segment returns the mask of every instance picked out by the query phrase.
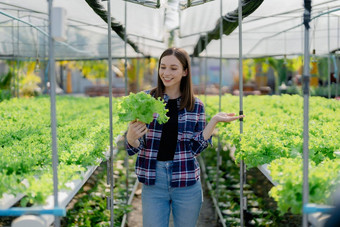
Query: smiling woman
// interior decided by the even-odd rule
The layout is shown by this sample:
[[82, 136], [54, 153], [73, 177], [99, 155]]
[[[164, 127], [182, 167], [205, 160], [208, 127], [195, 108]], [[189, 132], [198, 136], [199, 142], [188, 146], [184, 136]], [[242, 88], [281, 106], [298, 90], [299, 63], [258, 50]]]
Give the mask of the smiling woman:
[[182, 78], [186, 76], [187, 74], [187, 70], [184, 70], [182, 65], [178, 59], [175, 56], [171, 55], [170, 56], [166, 56], [162, 58], [160, 65], [159, 72], [159, 76], [163, 83], [165, 87], [165, 91], [169, 96], [169, 98], [173, 99], [179, 97], [180, 93], [179, 89]]
[[136, 172], [139, 181], [143, 183], [142, 196], [143, 220], [143, 226], [168, 226], [171, 209], [174, 219], [174, 226], [186, 226], [191, 227], [195, 226], [199, 215], [202, 203], [202, 190], [199, 164], [196, 158], [211, 142], [211, 136], [217, 122], [229, 122], [244, 117], [225, 113], [219, 113], [212, 117], [211, 121], [206, 125], [204, 105], [198, 98], [194, 97], [191, 78], [190, 59], [186, 51], [178, 48], [168, 48], [160, 57], [158, 69], [158, 86], [150, 91], [145, 91], [156, 98], [161, 98], [165, 103], [168, 110], [167, 115], [170, 119], [164, 124], [157, 123], [157, 115], [149, 125], [135, 120], [130, 123], [127, 134], [127, 151], [130, 156], [138, 153], [136, 164]]

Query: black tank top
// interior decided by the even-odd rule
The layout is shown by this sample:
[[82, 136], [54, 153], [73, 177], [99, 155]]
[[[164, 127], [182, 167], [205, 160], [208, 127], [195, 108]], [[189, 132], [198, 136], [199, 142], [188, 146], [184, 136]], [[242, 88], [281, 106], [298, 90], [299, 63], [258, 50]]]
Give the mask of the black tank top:
[[177, 144], [178, 128], [178, 114], [177, 99], [169, 99], [167, 104], [166, 107], [169, 111], [168, 110], [167, 115], [169, 118], [168, 122], [166, 122], [163, 126], [162, 132], [159, 149], [157, 157], [157, 160], [162, 161], [168, 161], [173, 160], [176, 149]]

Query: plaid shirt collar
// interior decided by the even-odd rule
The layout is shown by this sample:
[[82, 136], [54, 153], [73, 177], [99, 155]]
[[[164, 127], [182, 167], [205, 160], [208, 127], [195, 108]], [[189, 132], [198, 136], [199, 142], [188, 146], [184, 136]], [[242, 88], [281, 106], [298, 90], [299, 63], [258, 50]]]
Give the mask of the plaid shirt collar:
[[[164, 103], [168, 103], [169, 99], [170, 99], [168, 95], [164, 93], [163, 96], [163, 100], [166, 102]], [[181, 96], [177, 98], [177, 107], [179, 108], [181, 103]]]

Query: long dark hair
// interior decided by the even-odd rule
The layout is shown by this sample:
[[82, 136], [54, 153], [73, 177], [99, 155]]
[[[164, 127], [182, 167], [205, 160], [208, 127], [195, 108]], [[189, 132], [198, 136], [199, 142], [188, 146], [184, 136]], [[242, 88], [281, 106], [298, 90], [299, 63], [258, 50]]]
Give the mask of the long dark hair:
[[165, 87], [159, 75], [159, 71], [161, 60], [164, 56], [174, 55], [178, 60], [179, 60], [183, 67], [184, 68], [182, 69], [187, 71], [187, 75], [184, 77], [182, 77], [180, 85], [181, 99], [180, 109], [184, 109], [185, 107], [188, 111], [192, 111], [194, 109], [194, 105], [195, 101], [192, 83], [191, 76], [191, 70], [190, 59], [188, 54], [184, 49], [172, 47], [165, 50], [162, 54], [159, 59], [158, 68], [158, 80], [157, 87], [151, 90], [151, 95], [152, 95], [156, 98], [160, 97], [163, 98]]

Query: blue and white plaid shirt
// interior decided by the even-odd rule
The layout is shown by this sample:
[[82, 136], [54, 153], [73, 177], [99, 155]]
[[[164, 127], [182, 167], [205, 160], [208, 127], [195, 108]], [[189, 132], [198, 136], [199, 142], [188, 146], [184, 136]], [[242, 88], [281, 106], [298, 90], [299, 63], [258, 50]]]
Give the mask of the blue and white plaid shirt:
[[[200, 178], [200, 168], [196, 156], [200, 154], [208, 145], [212, 143], [211, 138], [204, 140], [203, 131], [206, 125], [204, 106], [202, 102], [195, 96], [195, 101], [194, 110], [189, 112], [186, 108], [178, 111], [178, 130], [177, 145], [173, 161], [173, 166], [171, 186], [174, 187], [185, 187], [195, 184]], [[147, 185], [155, 185], [157, 155], [160, 143], [163, 125], [159, 124], [156, 119], [158, 115], [154, 113], [154, 119], [151, 123], [146, 125], [148, 129], [148, 133], [139, 139], [140, 143], [139, 147], [135, 148], [126, 143], [127, 152], [130, 155], [138, 154], [135, 171], [140, 182], [141, 182]], [[165, 94], [163, 99], [166, 104], [170, 98]], [[177, 101], [178, 108], [180, 105], [180, 97]]]

